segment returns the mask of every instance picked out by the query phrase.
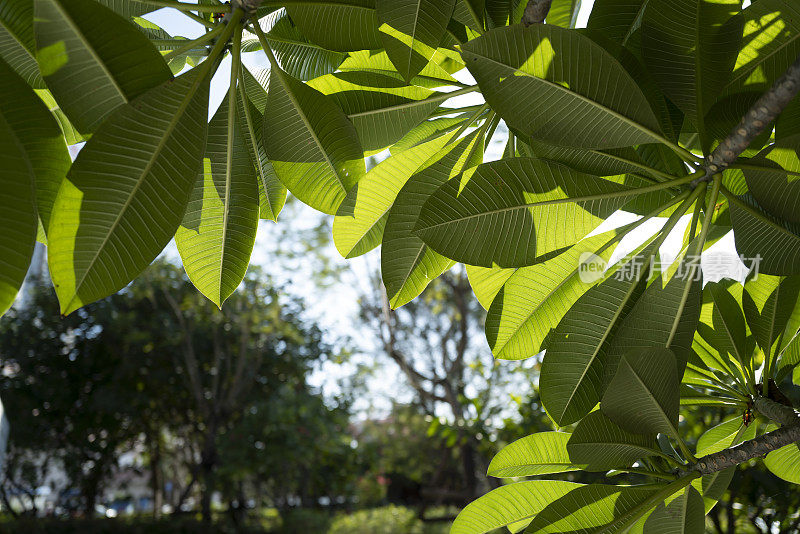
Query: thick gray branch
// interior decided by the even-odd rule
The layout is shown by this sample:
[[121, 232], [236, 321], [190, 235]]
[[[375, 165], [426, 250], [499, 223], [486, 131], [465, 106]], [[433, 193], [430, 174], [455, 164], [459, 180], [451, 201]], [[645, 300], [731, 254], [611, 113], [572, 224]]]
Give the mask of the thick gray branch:
[[527, 27], [536, 24], [543, 23], [549, 11], [552, 0], [529, 0], [524, 11], [522, 19], [523, 25]]
[[697, 471], [704, 475], [723, 470], [729, 467], [737, 465], [751, 459], [763, 456], [784, 446], [800, 441], [800, 417], [793, 408], [777, 403], [766, 397], [757, 397], [753, 403], [759, 412], [772, 420], [781, 424], [781, 428], [722, 451], [703, 457], [693, 466], [693, 470]]
[[692, 183], [693, 187], [702, 181], [710, 181], [713, 175], [723, 171], [736, 160], [739, 156], [750, 144], [782, 111], [797, 94], [800, 89], [800, 55], [795, 61], [767, 92], [762, 95], [728, 136], [720, 144], [707, 159], [706, 166], [706, 175]]
[[789, 426], [784, 426], [776, 430], [722, 451], [701, 458], [692, 469], [704, 475], [723, 470], [727, 468], [764, 455], [787, 445], [800, 441], [800, 423]]
[[757, 397], [754, 401], [754, 406], [759, 413], [772, 420], [784, 426], [800, 425], [800, 415], [791, 407], [776, 402], [766, 397]]

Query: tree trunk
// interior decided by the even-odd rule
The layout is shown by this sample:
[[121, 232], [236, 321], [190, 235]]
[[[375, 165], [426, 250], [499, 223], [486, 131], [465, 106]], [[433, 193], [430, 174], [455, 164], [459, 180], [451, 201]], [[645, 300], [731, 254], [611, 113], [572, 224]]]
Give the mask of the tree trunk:
[[161, 474], [161, 456], [160, 439], [156, 430], [155, 435], [148, 433], [148, 439], [150, 450], [151, 490], [152, 488], [153, 516], [154, 519], [159, 519], [161, 514], [161, 510], [163, 503], [163, 482]]
[[201, 514], [203, 523], [209, 526], [212, 522], [211, 501], [214, 489], [215, 480], [214, 479], [214, 468], [213, 464], [204, 461], [201, 468], [202, 472], [203, 485], [201, 493]]
[[465, 489], [470, 496], [470, 499], [477, 497], [477, 483], [475, 457], [475, 449], [470, 437], [468, 437], [466, 443], [461, 447], [462, 465], [465, 479]]

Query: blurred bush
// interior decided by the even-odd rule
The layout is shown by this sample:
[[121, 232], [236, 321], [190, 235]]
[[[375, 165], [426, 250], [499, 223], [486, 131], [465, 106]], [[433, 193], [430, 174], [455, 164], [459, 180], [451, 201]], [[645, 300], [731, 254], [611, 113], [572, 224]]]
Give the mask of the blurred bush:
[[0, 534], [235, 534], [263, 534], [263, 529], [251, 530], [246, 529], [235, 531], [232, 526], [217, 524], [209, 526], [197, 520], [172, 518], [157, 521], [138, 518], [129, 520], [117, 518], [113, 519], [72, 520], [56, 519], [33, 519], [24, 518], [0, 523]]
[[358, 511], [353, 513], [336, 517], [331, 524], [327, 534], [424, 534], [424, 529], [422, 521], [418, 519], [414, 511], [403, 507], [391, 505], [383, 507]]

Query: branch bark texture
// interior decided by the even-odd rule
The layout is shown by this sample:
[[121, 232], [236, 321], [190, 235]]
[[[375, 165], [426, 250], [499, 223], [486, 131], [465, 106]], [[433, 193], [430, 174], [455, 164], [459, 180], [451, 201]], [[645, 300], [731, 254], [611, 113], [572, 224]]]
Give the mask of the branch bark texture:
[[710, 181], [713, 175], [723, 171], [736, 160], [739, 156], [750, 144], [783, 110], [800, 91], [800, 55], [795, 61], [767, 92], [761, 96], [733, 130], [707, 158], [705, 176], [693, 182], [692, 187], [703, 181]]
[[543, 23], [549, 11], [552, 1], [553, 0], [529, 0], [524, 11], [522, 19], [523, 25], [527, 27], [535, 24], [539, 24]]

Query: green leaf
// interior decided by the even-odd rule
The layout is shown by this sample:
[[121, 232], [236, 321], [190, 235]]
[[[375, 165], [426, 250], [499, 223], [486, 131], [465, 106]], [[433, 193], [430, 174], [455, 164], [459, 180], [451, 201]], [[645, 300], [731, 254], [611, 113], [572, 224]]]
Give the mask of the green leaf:
[[792, 0], [758, 0], [743, 10], [744, 20], [743, 45], [740, 51], [731, 77], [725, 89], [726, 94], [743, 90], [754, 90], [762, 92], [769, 88], [784, 72], [800, 53], [800, 7]]
[[533, 519], [525, 534], [544, 534], [557, 533], [584, 534], [596, 532], [614, 532], [618, 529], [624, 515], [635, 508], [656, 492], [654, 488], [627, 487], [597, 484], [592, 484], [576, 488], [564, 496], [552, 502]]
[[800, 362], [800, 335], [795, 335], [788, 344], [780, 356], [778, 363], [776, 375], [776, 381], [780, 382], [783, 377], [794, 369], [793, 380], [796, 385], [800, 385], [794, 378], [800, 373], [798, 365]]
[[38, 89], [45, 88], [44, 82], [39, 71], [39, 67], [35, 55], [35, 41], [33, 29], [33, 18], [34, 4], [33, 0], [6, 0], [0, 4], [0, 58], [6, 62], [32, 87]]
[[286, 9], [293, 22], [306, 38], [328, 50], [341, 51], [350, 51], [382, 48], [376, 11], [375, 0], [327, 0], [323, 1], [310, 0], [287, 5]]
[[786, 481], [796, 484], [800, 484], [800, 444], [794, 443], [771, 452], [765, 457], [764, 462], [765, 466], [776, 476]]
[[107, 7], [125, 18], [129, 18], [142, 15], [158, 9], [158, 6], [154, 6], [148, 3], [147, 0], [93, 0]]
[[540, 352], [551, 329], [556, 327], [566, 312], [593, 284], [601, 280], [601, 276], [590, 276], [589, 268], [604, 268], [615, 247], [606, 246], [618, 233], [613, 231], [587, 238], [556, 257], [535, 265], [518, 269], [508, 280], [491, 303], [486, 319], [486, 336], [495, 358], [504, 359], [520, 359], [532, 356]]
[[568, 457], [574, 464], [586, 464], [585, 471], [606, 471], [610, 469], [626, 467], [631, 465], [638, 459], [659, 454], [656, 441], [655, 434], [633, 434], [622, 429], [599, 410], [588, 414], [580, 421], [571, 436], [567, 445]]
[[[36, 92], [39, 97], [45, 104], [60, 128], [63, 136], [66, 141], [67, 145], [73, 145], [84, 141], [83, 136], [75, 128], [63, 112], [59, 107], [49, 90], [45, 89], [37, 89]], [[66, 173], [61, 173], [62, 177]]]
[[707, 514], [722, 497], [730, 484], [732, 480], [736, 467], [731, 467], [724, 470], [709, 474], [693, 481], [692, 486], [702, 493], [705, 506], [704, 507]]
[[249, 69], [243, 64], [241, 71], [244, 91], [247, 97], [250, 101], [258, 110], [262, 116], [265, 112], [267, 101], [267, 92], [266, 88], [269, 86], [270, 72], [268, 69], [257, 69], [255, 75], [251, 73]]
[[517, 440], [502, 448], [492, 460], [488, 468], [488, 475], [500, 478], [507, 478], [525, 476], [531, 476], [572, 471], [583, 469], [577, 462], [571, 461], [566, 447], [571, 435], [564, 432], [539, 432]]
[[496, 296], [501, 290], [508, 279], [515, 273], [516, 269], [507, 269], [496, 267], [490, 268], [467, 265], [466, 269], [471, 288], [477, 299], [483, 308], [488, 310], [492, 302]]
[[[566, 28], [574, 27], [573, 24], [577, 17], [577, 13], [580, 9], [581, 5], [581, 0], [554, 0], [551, 5], [550, 9], [547, 14], [545, 23]], [[526, 5], [526, 3], [521, 2], [517, 5]]]
[[392, 145], [390, 150], [393, 155], [455, 130], [462, 126], [468, 118], [465, 113], [454, 117], [450, 117], [438, 118], [424, 121], [410, 130], [399, 140]]
[[759, 205], [772, 215], [789, 223], [800, 224], [800, 158], [797, 153], [800, 148], [800, 134], [769, 146], [752, 159], [752, 163], [765, 167], [763, 170], [747, 169], [743, 170], [748, 188], [757, 201]]
[[636, 172], [642, 172], [642, 168], [635, 163], [642, 164], [635, 150], [631, 147], [601, 151], [597, 150], [584, 150], [554, 145], [531, 139], [525, 141], [529, 143], [534, 155], [538, 158], [563, 164], [578, 171], [599, 176], [611, 176]]
[[94, 132], [103, 120], [116, 108], [129, 102], [146, 91], [172, 78], [172, 74], [160, 55], [144, 34], [128, 21], [92, 0], [35, 0], [35, 25], [38, 63], [44, 79], [63, 111], [79, 131], [84, 134]]
[[703, 498], [696, 488], [690, 485], [668, 502], [661, 502], [646, 520], [643, 527], [645, 532], [649, 534], [703, 534], [705, 530], [705, 510]]
[[731, 217], [737, 251], [744, 256], [746, 266], [751, 267], [755, 258], [760, 256], [759, 272], [772, 275], [790, 275], [800, 273], [800, 226], [782, 222], [768, 215], [748, 194], [738, 199], [732, 200], [730, 204]]
[[[307, 40], [293, 23], [289, 16], [276, 11], [277, 19], [272, 14], [260, 22], [270, 46], [281, 68], [290, 75], [301, 80], [309, 80], [313, 78], [334, 72], [346, 57], [345, 53], [328, 50]], [[243, 41], [242, 52], [261, 50], [261, 45], [257, 38]], [[268, 31], [265, 22], [272, 25]]]
[[635, 276], [612, 277], [586, 291], [567, 311], [550, 336], [541, 369], [540, 382], [540, 391], [542, 402], [551, 418], [560, 426], [575, 422], [590, 412], [599, 401], [606, 385], [604, 378], [606, 359], [606, 341], [610, 339], [619, 320], [627, 314], [643, 289], [643, 278]]
[[235, 112], [229, 117], [230, 100], [226, 97], [209, 124], [202, 170], [197, 177], [182, 222], [175, 235], [175, 241], [188, 277], [199, 291], [219, 307], [232, 294], [242, 281], [248, 267], [256, 235], [259, 215], [258, 183]]
[[631, 351], [653, 347], [668, 348], [673, 352], [676, 358], [678, 378], [682, 377], [686, 363], [689, 359], [693, 339], [700, 315], [702, 284], [699, 274], [684, 262], [682, 266], [684, 272], [677, 274], [664, 286], [660, 275], [647, 288], [630, 312], [620, 324], [609, 344], [605, 376], [609, 380], [614, 376], [618, 362], [623, 355]]
[[486, 267], [521, 267], [537, 263], [544, 255], [575, 244], [631, 198], [627, 196], [614, 194], [629, 188], [560, 165], [530, 158], [513, 158], [480, 165], [465, 184], [455, 181], [444, 184], [423, 205], [414, 231], [434, 250], [459, 262]]
[[442, 184], [481, 162], [483, 155], [483, 135], [477, 131], [445, 147], [436, 155], [437, 161], [409, 178], [398, 194], [389, 212], [383, 236], [381, 254], [381, 267], [382, 277], [392, 307], [397, 308], [410, 301], [420, 294], [429, 283], [452, 265], [452, 261], [429, 248], [422, 240], [412, 232], [424, 201]]
[[400, 80], [384, 74], [369, 72], [359, 72], [347, 71], [328, 75], [312, 80], [309, 85], [328, 96], [342, 109], [354, 126], [365, 151], [372, 152], [383, 149], [397, 141], [411, 129], [423, 121], [438, 107], [443, 98], [438, 97], [428, 99], [435, 93], [428, 89], [408, 85]]
[[280, 181], [267, 157], [263, 142], [263, 115], [254, 103], [247, 98], [242, 90], [243, 82], [240, 88], [238, 117], [241, 125], [241, 129], [251, 162], [255, 170], [259, 185], [258, 189], [259, 193], [260, 218], [276, 221], [285, 203], [287, 195], [286, 187]]
[[611, 148], [660, 141], [658, 123], [645, 96], [624, 68], [607, 52], [587, 37], [575, 31], [544, 24], [527, 28], [519, 25], [492, 30], [463, 46], [462, 55], [468, 67], [480, 86], [486, 100], [508, 125], [524, 134], [556, 144], [587, 148]]
[[[371, 72], [393, 77], [398, 80], [405, 82], [402, 76], [395, 68], [385, 51], [364, 50], [356, 52], [351, 52], [338, 69], [343, 72]], [[451, 72], [445, 68], [447, 62], [450, 58], [441, 53], [438, 49], [433, 58], [418, 75], [411, 80], [412, 85], [429, 88], [451, 85], [457, 81], [451, 76]]]
[[735, 417], [717, 425], [706, 431], [698, 440], [696, 448], [696, 455], [698, 458], [721, 451], [729, 447], [733, 444], [743, 425], [742, 417]]
[[267, 107], [264, 119], [264, 146], [277, 176], [289, 190], [302, 201], [323, 213], [334, 214], [348, 192], [365, 173], [363, 152], [353, 125], [331, 99], [309, 86], [274, 68], [270, 78]]
[[641, 25], [642, 16], [648, 0], [595, 0], [587, 24], [589, 30], [600, 32], [614, 42], [624, 45]]
[[616, 373], [606, 389], [601, 404], [601, 410], [623, 429], [636, 433], [663, 433], [678, 439], [679, 386], [680, 382], [677, 370], [677, 362], [673, 352], [665, 348], [649, 348], [632, 351], [623, 355]]
[[382, 161], [368, 172], [348, 193], [338, 210], [333, 223], [333, 238], [337, 249], [343, 257], [350, 258], [362, 255], [380, 244], [389, 211], [398, 193], [409, 178], [427, 165], [431, 158], [451, 140], [452, 133], [401, 152]]
[[48, 227], [53, 204], [59, 187], [71, 164], [71, 160], [64, 139], [58, 125], [44, 103], [22, 78], [13, 71], [7, 64], [0, 60], [0, 113], [13, 132], [24, 153], [35, 179], [36, 197], [36, 211], [45, 231]]
[[781, 278], [761, 274], [746, 281], [742, 304], [747, 322], [764, 354], [777, 356], [790, 342], [800, 327], [800, 276]]
[[430, 0], [415, 2], [399, 2], [392, 0], [375, 0], [381, 41], [397, 71], [407, 80], [419, 73], [429, 61], [442, 39], [454, 8], [455, 0]]
[[682, 377], [691, 351], [693, 338], [700, 316], [702, 288], [701, 275], [698, 264], [693, 268], [688, 262], [680, 260], [682, 272], [675, 275], [665, 286], [662, 281], [666, 275], [660, 276], [651, 283], [631, 311], [620, 324], [619, 328], [609, 343], [606, 365], [606, 378], [610, 381], [616, 372], [616, 366], [623, 354], [634, 350], [655, 347], [669, 348], [675, 354], [677, 365], [678, 377]]
[[[13, 302], [25, 278], [35, 245], [38, 225], [35, 202], [34, 175], [32, 165], [20, 136], [5, 117], [5, 111], [0, 109], [0, 154], [0, 226], [4, 230], [0, 234], [0, 315], [6, 312]], [[5, 85], [5, 80], [0, 77], [0, 86]]]
[[67, 314], [86, 304], [118, 291], [148, 266], [170, 240], [179, 226], [199, 170], [206, 136], [209, 77], [199, 78], [193, 70], [181, 77], [152, 89], [133, 102], [120, 107], [105, 121], [78, 155], [56, 197], [48, 235], [50, 272], [60, 301], [62, 314]]
[[698, 130], [706, 148], [708, 143], [703, 119], [718, 95], [720, 90], [729, 80], [736, 60], [736, 52], [741, 41], [743, 18], [738, 16], [741, 6], [740, 0], [648, 0], [642, 23], [643, 56], [649, 70], [665, 95], [684, 112]]
[[552, 480], [530, 480], [502, 486], [480, 497], [465, 507], [456, 518], [450, 530], [450, 534], [483, 534], [511, 524], [523, 521], [529, 521], [547, 507], [549, 503], [562, 497], [582, 485], [571, 482]]

